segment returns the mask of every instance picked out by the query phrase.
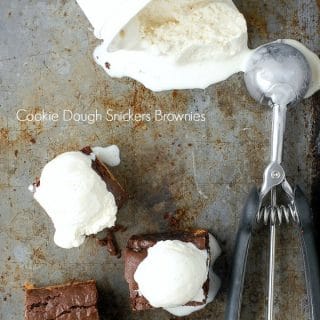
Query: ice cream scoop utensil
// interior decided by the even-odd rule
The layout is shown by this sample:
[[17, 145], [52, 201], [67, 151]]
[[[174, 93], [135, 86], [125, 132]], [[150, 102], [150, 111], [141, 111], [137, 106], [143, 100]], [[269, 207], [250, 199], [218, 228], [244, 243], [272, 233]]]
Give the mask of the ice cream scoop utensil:
[[[285, 171], [281, 165], [287, 108], [297, 103], [303, 99], [309, 87], [311, 76], [310, 66], [300, 51], [295, 48], [280, 41], [262, 46], [253, 52], [247, 63], [245, 78], [247, 88], [251, 96], [260, 103], [266, 104], [273, 109], [272, 135], [271, 146], [271, 159], [264, 172], [263, 183], [259, 191], [255, 188], [251, 193], [244, 209], [238, 232], [234, 256], [234, 262], [231, 277], [230, 287], [225, 320], [236, 320], [240, 318], [241, 306], [241, 300], [244, 282], [246, 265], [252, 231], [254, 223], [262, 223], [270, 225], [269, 276], [268, 289], [268, 305], [266, 319], [273, 320], [273, 307], [275, 252], [276, 224], [293, 221], [299, 227], [304, 259], [306, 283], [309, 299], [312, 320], [320, 319], [320, 289], [319, 268], [313, 231], [312, 214], [305, 197], [298, 186], [294, 191], [286, 179]], [[280, 190], [285, 197], [285, 202], [281, 203], [277, 197]]]

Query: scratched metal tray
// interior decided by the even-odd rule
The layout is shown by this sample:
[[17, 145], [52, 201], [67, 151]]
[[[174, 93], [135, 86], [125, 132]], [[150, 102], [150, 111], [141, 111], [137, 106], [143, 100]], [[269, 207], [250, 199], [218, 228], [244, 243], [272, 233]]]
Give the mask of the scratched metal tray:
[[[163, 216], [169, 212], [174, 213], [182, 227], [208, 227], [217, 237], [223, 249], [223, 254], [216, 265], [216, 270], [223, 280], [223, 286], [214, 303], [186, 319], [222, 319], [226, 301], [227, 279], [237, 226], [243, 201], [253, 183], [260, 183], [268, 152], [270, 129], [270, 113], [248, 98], [241, 75], [236, 75], [227, 81], [204, 90], [173, 91], [153, 93], [131, 79], [109, 79], [93, 61], [92, 52], [98, 42], [94, 37], [89, 24], [74, 1], [0, 0], [0, 171], [0, 320], [23, 320], [24, 294], [22, 288], [26, 281], [40, 286], [59, 283], [72, 279], [97, 279], [101, 298], [100, 307], [103, 319], [153, 319], [157, 320], [172, 319], [165, 311], [157, 310], [133, 314], [129, 310], [127, 285], [123, 277], [123, 260], [110, 257], [92, 238], [78, 249], [62, 250], [53, 244], [53, 228], [49, 219], [35, 202], [26, 187], [39, 175], [45, 163], [59, 153], [89, 145], [119, 144], [122, 155], [122, 164], [113, 171], [133, 198], [118, 215], [118, 222], [128, 227], [127, 232], [116, 234], [122, 247], [133, 233], [162, 231], [170, 228]], [[235, 2], [247, 18], [251, 48], [278, 38], [291, 38], [300, 40], [319, 54], [320, 50], [319, 2], [309, 0], [267, 1], [248, 0]], [[289, 112], [288, 127], [284, 162], [291, 182], [299, 183], [311, 198], [317, 215], [320, 206], [316, 196], [319, 189], [318, 131], [320, 98], [318, 94]], [[278, 239], [276, 285], [276, 319], [308, 319], [308, 306], [304, 283], [302, 261], [295, 228], [282, 226]], [[178, 113], [198, 112], [206, 114], [206, 122], [99, 122], [95, 124], [62, 121], [20, 122], [16, 119], [16, 112], [22, 108], [33, 114], [43, 111], [61, 113], [65, 108], [80, 113], [105, 113], [109, 109], [119, 112], [131, 109], [137, 113], [151, 113], [156, 109]], [[243, 307], [242, 320], [264, 319], [267, 269], [267, 231], [255, 237], [253, 253], [249, 261]]]

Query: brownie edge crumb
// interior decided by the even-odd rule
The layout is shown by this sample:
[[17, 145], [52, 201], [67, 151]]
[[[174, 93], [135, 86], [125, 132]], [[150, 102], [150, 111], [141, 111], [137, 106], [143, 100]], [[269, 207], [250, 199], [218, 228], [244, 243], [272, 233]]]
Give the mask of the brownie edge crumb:
[[124, 232], [128, 229], [127, 228], [121, 225], [116, 225], [113, 227], [109, 228], [106, 230], [107, 232], [106, 236], [102, 239], [97, 239], [98, 244], [103, 247], [106, 247], [108, 252], [112, 256], [116, 256], [118, 259], [121, 258], [121, 250], [119, 247], [115, 237], [115, 233], [119, 232]]

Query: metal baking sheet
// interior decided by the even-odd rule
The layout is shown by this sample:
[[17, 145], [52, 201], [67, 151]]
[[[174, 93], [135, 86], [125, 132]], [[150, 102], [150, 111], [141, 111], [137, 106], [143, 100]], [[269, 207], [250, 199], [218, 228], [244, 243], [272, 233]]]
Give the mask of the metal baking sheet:
[[[98, 42], [93, 35], [90, 25], [74, 1], [2, 0], [0, 8], [0, 192], [0, 320], [17, 320], [23, 318], [24, 293], [22, 289], [24, 283], [30, 282], [40, 286], [59, 283], [72, 279], [97, 279], [101, 298], [100, 307], [103, 319], [133, 320], [138, 319], [173, 319], [167, 312], [156, 310], [134, 314], [129, 309], [127, 285], [123, 277], [123, 260], [111, 257], [90, 238], [78, 249], [64, 250], [53, 245], [53, 224], [32, 198], [27, 188], [48, 161], [61, 152], [78, 149], [83, 146], [117, 144], [121, 148], [122, 164], [113, 171], [132, 197], [128, 204], [118, 215], [118, 222], [128, 227], [127, 232], [116, 234], [122, 249], [130, 235], [142, 232], [156, 232], [170, 229], [168, 223], [163, 217], [168, 211], [179, 216], [181, 227], [207, 227], [217, 236], [224, 252], [216, 265], [216, 270], [223, 280], [223, 286], [214, 303], [186, 319], [223, 319], [228, 284], [227, 277], [241, 208], [248, 191], [254, 183], [260, 183], [263, 169], [267, 159], [270, 130], [270, 111], [259, 106], [247, 96], [241, 75], [235, 75], [227, 81], [204, 90], [173, 91], [153, 93], [131, 79], [111, 79], [93, 62], [92, 53]], [[250, 48], [278, 38], [293, 38], [301, 41], [318, 54], [320, 49], [319, 1], [303, 0], [274, 1], [241, 0], [235, 2], [248, 21]], [[316, 215], [320, 207], [315, 195], [319, 185], [319, 160], [317, 142], [320, 98], [318, 94], [289, 111], [284, 162], [290, 181], [301, 185], [313, 202]], [[276, 320], [308, 319], [308, 305], [304, 282], [302, 261], [295, 228], [283, 226], [277, 240], [276, 305]], [[200, 112], [205, 114], [206, 122], [97, 122], [91, 125], [85, 121], [58, 121], [22, 122], [15, 119], [18, 109], [26, 109], [28, 113], [71, 111], [84, 114], [97, 112], [103, 114], [109, 109], [117, 113], [130, 109], [136, 113], [152, 113], [156, 110], [178, 113]], [[242, 319], [264, 319], [267, 269], [267, 230], [255, 237], [249, 264], [243, 306]]]

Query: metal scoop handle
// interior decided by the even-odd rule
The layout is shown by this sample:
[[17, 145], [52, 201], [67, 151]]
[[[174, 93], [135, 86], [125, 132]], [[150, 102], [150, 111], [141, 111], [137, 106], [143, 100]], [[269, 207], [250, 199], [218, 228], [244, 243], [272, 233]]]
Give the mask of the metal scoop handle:
[[[235, 247], [234, 251], [233, 266], [230, 280], [228, 297], [225, 315], [225, 320], [239, 320], [240, 316], [243, 290], [246, 270], [246, 264], [251, 240], [252, 230], [256, 217], [256, 213], [259, 208], [259, 194], [257, 189], [253, 188], [244, 207], [237, 235]], [[315, 238], [312, 213], [307, 200], [300, 188], [296, 186], [295, 193], [295, 203], [299, 217], [299, 225], [300, 239], [303, 253], [304, 263], [304, 269], [311, 316], [311, 320], [320, 320], [320, 270]]]
[[300, 224], [300, 236], [302, 249], [303, 253], [306, 284], [309, 301], [311, 316], [311, 320], [316, 320], [320, 319], [320, 275], [319, 262], [316, 248], [316, 244], [314, 230], [312, 213], [307, 200], [305, 196], [299, 187], [296, 187], [295, 194], [295, 202], [299, 218]]
[[257, 189], [255, 186], [247, 199], [242, 215], [238, 231], [235, 245], [231, 276], [230, 281], [227, 305], [225, 316], [225, 320], [238, 320], [240, 316], [242, 299], [242, 295], [246, 270], [246, 266], [251, 239], [253, 225], [256, 219], [256, 215], [259, 208], [259, 194]]

